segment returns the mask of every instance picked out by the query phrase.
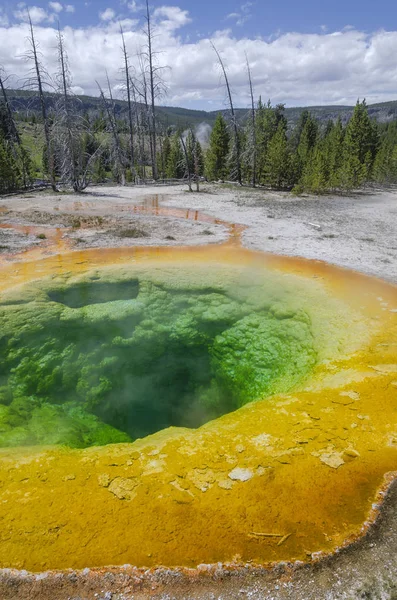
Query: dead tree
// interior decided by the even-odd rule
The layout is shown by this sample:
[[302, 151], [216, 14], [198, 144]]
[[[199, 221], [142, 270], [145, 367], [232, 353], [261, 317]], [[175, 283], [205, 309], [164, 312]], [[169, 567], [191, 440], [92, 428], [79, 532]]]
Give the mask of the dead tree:
[[180, 141], [182, 146], [184, 157], [186, 175], [187, 175], [188, 188], [191, 193], [193, 191], [192, 188], [191, 182], [192, 176], [190, 168], [190, 162], [188, 153], [186, 143], [183, 137], [183, 134], [180, 134]]
[[73, 109], [73, 100], [70, 89], [71, 85], [71, 78], [68, 66], [68, 61], [62, 34], [58, 24], [58, 51], [59, 71], [58, 75], [60, 96], [55, 122], [58, 157], [62, 179], [73, 187], [74, 192], [82, 192], [89, 184], [91, 180], [91, 173], [93, 164], [102, 150], [101, 145], [91, 154], [87, 153], [84, 146], [82, 121]]
[[134, 148], [134, 143], [133, 120], [132, 112], [131, 91], [131, 83], [130, 70], [129, 59], [126, 47], [124, 35], [123, 30], [120, 24], [120, 30], [122, 41], [122, 48], [124, 60], [125, 80], [126, 89], [127, 93], [128, 113], [129, 130], [130, 152], [130, 162], [131, 176], [134, 181], [135, 178], [135, 171]]
[[101, 98], [106, 115], [113, 139], [115, 151], [115, 164], [117, 177], [122, 186], [125, 186], [126, 182], [124, 159], [122, 151], [120, 139], [117, 128], [115, 116], [113, 99], [111, 91], [109, 79], [107, 78], [108, 82], [109, 92], [112, 105], [110, 106], [99, 83], [97, 82]]
[[110, 125], [113, 136], [115, 148], [116, 158], [116, 163], [117, 165], [116, 170], [118, 174], [119, 180], [122, 186], [125, 186], [126, 182], [126, 176], [125, 161], [120, 138], [117, 125], [115, 104], [112, 93], [108, 72], [106, 70], [106, 76], [107, 80], [108, 90], [110, 101], [110, 108], [107, 102], [108, 112], [108, 117], [110, 117]]
[[237, 121], [229, 82], [226, 69], [220, 54], [212, 41], [211, 45], [216, 54], [224, 76], [231, 114], [231, 118], [234, 136], [234, 152], [235, 156], [234, 158], [235, 164], [236, 178], [239, 184], [242, 185], [241, 164], [241, 147]]
[[34, 62], [34, 66], [35, 78], [38, 91], [44, 128], [45, 144], [45, 150], [51, 186], [53, 191], [57, 191], [55, 170], [54, 155], [51, 140], [51, 134], [50, 127], [45, 100], [43, 85], [43, 68], [39, 59], [37, 43], [35, 39], [33, 26], [29, 11], [28, 12], [28, 17], [30, 29], [30, 35], [28, 39], [30, 44], [30, 52], [28, 52], [27, 57]]
[[250, 65], [246, 54], [246, 61], [250, 92], [251, 102], [251, 129], [252, 127], [250, 144], [251, 148], [250, 151], [252, 159], [252, 186], [256, 188], [257, 153], [256, 126], [256, 114], [254, 98], [253, 89], [252, 79]]
[[196, 191], [199, 192], [200, 190], [200, 170], [201, 168], [199, 151], [199, 142], [194, 133], [192, 129], [190, 129], [193, 140], [193, 162], [195, 179], [196, 187]]
[[137, 141], [137, 154], [138, 174], [144, 182], [146, 178], [145, 161], [144, 136], [144, 129], [142, 123], [142, 111], [137, 101], [137, 88], [135, 83], [131, 78], [130, 83], [131, 87], [130, 87], [133, 99], [135, 110], [134, 112], [135, 116], [135, 125]]
[[148, 82], [148, 103], [150, 108], [149, 113], [150, 124], [149, 126], [151, 141], [151, 154], [153, 174], [154, 179], [158, 179], [157, 158], [157, 139], [158, 135], [157, 126], [156, 101], [165, 93], [166, 89], [165, 83], [161, 76], [161, 71], [166, 67], [157, 65], [157, 58], [158, 52], [153, 51], [153, 41], [154, 37], [149, 6], [149, 0], [146, 0], [146, 28], [144, 32], [147, 41], [146, 50], [143, 54], [146, 59], [146, 68], [148, 72], [147, 78]]
[[6, 80], [3, 75], [0, 69], [0, 87], [8, 117], [11, 129], [12, 135], [18, 145], [21, 146], [21, 139], [14, 119], [6, 90], [4, 84]]
[[145, 137], [145, 133], [146, 131], [149, 142], [150, 156], [153, 170], [153, 162], [155, 162], [153, 139], [152, 121], [151, 112], [151, 107], [149, 99], [149, 87], [144, 59], [142, 53], [138, 55], [140, 71], [140, 86], [135, 88], [140, 97], [144, 107], [144, 112], [141, 116], [142, 134], [142, 143], [144, 149]]
[[138, 164], [140, 167], [140, 171], [139, 175], [145, 183], [146, 178], [145, 155], [145, 129], [143, 121], [143, 112], [140, 104], [138, 106], [137, 97], [138, 90], [135, 82], [131, 78], [131, 87], [135, 110], [136, 132], [138, 140]]
[[154, 57], [152, 45], [153, 35], [151, 24], [151, 18], [149, 6], [149, 0], [146, 0], [146, 25], [147, 47], [147, 58], [149, 69], [149, 79], [150, 101], [151, 112], [150, 113], [150, 128], [152, 141], [151, 142], [152, 152], [151, 150], [152, 170], [153, 179], [157, 180], [157, 168], [156, 155], [157, 151], [156, 128], [155, 100], [156, 96], [155, 91], [155, 74]]
[[160, 152], [160, 156], [161, 166], [160, 164], [161, 172], [161, 178], [163, 181], [164, 184], [165, 182], [166, 175], [165, 168], [166, 170], [164, 151], [164, 142], [163, 142], [165, 134], [164, 128], [164, 124], [161, 128], [159, 138]]
[[59, 125], [61, 144], [61, 171], [63, 178], [70, 182], [75, 192], [79, 191], [75, 151], [75, 143], [71, 112], [69, 100], [69, 91], [70, 87], [69, 74], [67, 66], [67, 58], [65, 52], [63, 38], [58, 24], [58, 48], [59, 74], [61, 93], [61, 117]]

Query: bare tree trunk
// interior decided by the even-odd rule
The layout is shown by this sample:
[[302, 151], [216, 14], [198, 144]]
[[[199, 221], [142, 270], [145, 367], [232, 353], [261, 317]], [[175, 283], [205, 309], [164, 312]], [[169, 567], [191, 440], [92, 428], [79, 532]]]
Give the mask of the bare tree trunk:
[[160, 149], [161, 165], [161, 174], [163, 182], [164, 184], [165, 180], [165, 172], [164, 163], [163, 144], [162, 135], [160, 135], [159, 138]]
[[116, 166], [117, 172], [120, 178], [120, 182], [122, 186], [125, 186], [126, 182], [124, 164], [122, 153], [120, 140], [117, 129], [117, 125], [115, 119], [113, 96], [112, 96], [109, 78], [107, 76], [110, 98], [112, 105], [112, 111], [111, 109], [108, 102], [107, 102], [102, 89], [98, 82], [97, 83], [100, 92], [100, 96], [102, 100], [104, 107], [108, 117], [108, 122], [110, 126], [115, 146], [116, 154]]
[[76, 164], [76, 159], [74, 149], [74, 143], [70, 110], [69, 101], [67, 75], [67, 67], [62, 35], [58, 24], [58, 46], [62, 92], [64, 108], [65, 120], [64, 126], [66, 130], [66, 142], [65, 155], [63, 159], [67, 164], [65, 165], [74, 190], [75, 192], [80, 191], [79, 186]]
[[236, 163], [235, 165], [238, 184], [239, 182], [240, 186], [242, 182], [241, 171], [241, 155], [240, 140], [238, 130], [237, 121], [234, 108], [231, 91], [227, 74], [226, 69], [223, 62], [221, 57], [215, 45], [211, 41], [211, 44], [218, 58], [219, 63], [221, 67], [224, 77], [229, 100], [230, 109], [232, 118], [232, 122], [234, 134], [235, 158]]
[[135, 109], [135, 115], [136, 129], [138, 141], [138, 166], [140, 166], [140, 170], [139, 174], [143, 180], [145, 180], [144, 157], [144, 137], [141, 130], [142, 129], [139, 118], [139, 114], [136, 96], [136, 87], [133, 81], [131, 79], [131, 86], [133, 98]]
[[10, 122], [13, 136], [18, 145], [21, 146], [21, 139], [13, 117], [12, 111], [8, 99], [7, 93], [5, 88], [3, 79], [0, 73], [0, 86], [2, 93], [5, 105]]
[[152, 38], [151, 19], [149, 7], [149, 0], [146, 0], [147, 39], [148, 45], [149, 76], [150, 90], [151, 120], [152, 148], [152, 169], [153, 179], [158, 179], [157, 172], [156, 155], [157, 151], [156, 146], [156, 125], [155, 102], [155, 93], [154, 70], [152, 44]]
[[44, 131], [46, 147], [46, 154], [48, 163], [48, 167], [51, 185], [53, 191], [57, 191], [55, 172], [54, 157], [52, 149], [49, 120], [48, 119], [43, 88], [41, 70], [41, 66], [38, 58], [37, 45], [35, 40], [33, 27], [29, 11], [28, 13], [30, 29], [30, 36], [29, 41], [30, 41], [36, 74], [39, 97], [44, 127]]
[[144, 70], [142, 71], [143, 83], [143, 98], [146, 110], [146, 114], [147, 126], [149, 141], [150, 152], [152, 167], [152, 177], [153, 179], [153, 174], [154, 152], [153, 142], [152, 121], [150, 111], [150, 107], [148, 102], [147, 89], [147, 85], [146, 76]]
[[106, 76], [108, 89], [109, 97], [111, 105], [111, 113], [114, 123], [116, 123], [115, 103], [114, 102], [109, 77], [107, 69], [106, 71]]
[[[151, 125], [151, 120], [149, 103], [148, 98], [148, 85], [145, 70], [145, 65], [141, 54], [138, 55], [140, 68], [141, 82], [140, 90], [136, 86], [134, 88], [141, 98], [145, 108], [144, 118], [141, 110], [141, 128], [143, 133], [141, 137], [142, 141], [142, 158], [145, 154], [144, 150], [145, 142], [145, 129], [147, 130], [150, 152], [150, 157], [152, 165], [154, 160], [153, 151], [153, 145]], [[146, 173], [145, 162], [143, 161], [144, 178], [146, 178]]]
[[125, 67], [125, 75], [127, 94], [129, 125], [130, 149], [130, 161], [131, 175], [133, 180], [135, 180], [135, 172], [134, 149], [133, 124], [132, 109], [131, 97], [130, 78], [130, 70], [128, 56], [125, 41], [123, 30], [120, 25], [120, 31], [122, 39], [122, 47], [124, 59]]
[[180, 139], [185, 159], [185, 163], [187, 172], [188, 180], [188, 187], [190, 192], [192, 192], [191, 177], [191, 175], [189, 163], [189, 158], [187, 150], [186, 144], [183, 138], [183, 135], [180, 135]]
[[257, 159], [257, 151], [256, 128], [256, 115], [254, 99], [251, 71], [247, 54], [246, 56], [247, 70], [248, 74], [250, 91], [251, 101], [251, 110], [252, 132], [253, 153], [252, 156], [252, 186], [256, 188], [256, 181]]
[[196, 191], [199, 192], [200, 190], [200, 186], [199, 182], [200, 178], [200, 169], [199, 158], [197, 148], [197, 140], [195, 135], [192, 129], [190, 129], [193, 140], [193, 154], [194, 170], [196, 187]]

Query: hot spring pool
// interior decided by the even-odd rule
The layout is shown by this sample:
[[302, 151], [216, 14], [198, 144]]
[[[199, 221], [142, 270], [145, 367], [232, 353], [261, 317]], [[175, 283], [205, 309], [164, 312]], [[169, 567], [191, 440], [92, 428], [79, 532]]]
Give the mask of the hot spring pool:
[[331, 551], [359, 533], [386, 473], [395, 469], [397, 453], [397, 382], [396, 287], [315, 262], [266, 256], [237, 248], [215, 247], [192, 249], [155, 249], [76, 252], [6, 269], [0, 273], [0, 566], [36, 570], [117, 564], [186, 566], [232, 560], [262, 563], [279, 560], [306, 560], [316, 551]]

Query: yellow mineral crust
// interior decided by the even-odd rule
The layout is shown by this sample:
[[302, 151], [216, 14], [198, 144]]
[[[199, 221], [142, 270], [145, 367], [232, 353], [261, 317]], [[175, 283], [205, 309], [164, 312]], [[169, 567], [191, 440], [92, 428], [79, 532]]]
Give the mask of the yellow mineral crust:
[[[366, 342], [349, 356], [322, 362], [301, 389], [249, 404], [196, 430], [170, 428], [133, 443], [76, 450], [57, 447], [4, 449], [0, 451], [0, 566], [40, 571], [47, 569], [79, 568], [130, 563], [139, 566], [191, 566], [235, 559], [260, 563], [283, 560], [306, 560], [319, 551], [330, 552], [361, 532], [386, 473], [397, 470], [397, 290], [394, 286], [317, 263], [269, 257], [262, 259], [268, 268], [321, 280], [330, 294], [361, 311], [364, 321], [373, 325]], [[38, 271], [32, 265], [24, 270], [30, 277], [14, 277], [14, 284], [60, 271], [51, 260]], [[212, 249], [219, 261], [248, 260], [248, 251], [230, 252]], [[97, 266], [98, 256], [86, 254], [86, 268]], [[196, 259], [208, 260], [209, 252], [195, 250]], [[120, 253], [118, 264], [132, 259]], [[66, 270], [71, 270], [72, 259], [65, 259]]]

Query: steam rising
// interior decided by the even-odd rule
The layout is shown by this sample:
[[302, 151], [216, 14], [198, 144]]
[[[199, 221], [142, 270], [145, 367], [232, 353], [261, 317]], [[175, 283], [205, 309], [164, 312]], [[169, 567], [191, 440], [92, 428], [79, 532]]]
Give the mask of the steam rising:
[[207, 123], [203, 122], [197, 126], [195, 131], [197, 139], [203, 148], [204, 149], [208, 148], [209, 144], [210, 135], [212, 130], [211, 126]]

